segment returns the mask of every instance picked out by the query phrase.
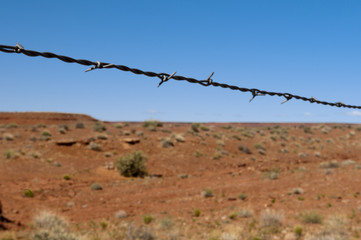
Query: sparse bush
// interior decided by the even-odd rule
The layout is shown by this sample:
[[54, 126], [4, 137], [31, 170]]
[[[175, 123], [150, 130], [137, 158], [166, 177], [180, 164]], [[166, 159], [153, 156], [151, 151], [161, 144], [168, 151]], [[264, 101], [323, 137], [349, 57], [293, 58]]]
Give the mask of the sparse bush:
[[303, 229], [302, 226], [296, 226], [294, 229], [294, 233], [297, 238], [300, 238], [301, 237], [303, 233]]
[[70, 180], [71, 179], [69, 175], [67, 174], [66, 173], [63, 177], [64, 180]]
[[97, 123], [93, 126], [93, 130], [96, 132], [102, 132], [107, 130], [105, 126], [100, 122], [95, 122]]
[[34, 153], [31, 153], [31, 156], [36, 159], [40, 158], [40, 153], [36, 152], [32, 152]]
[[258, 150], [264, 150], [265, 152], [266, 149], [264, 145], [262, 144], [258, 144], [258, 143], [253, 146]]
[[45, 130], [44, 130], [41, 135], [44, 137], [51, 137], [52, 135], [49, 131]]
[[342, 162], [341, 161], [341, 166], [344, 167], [352, 165], [356, 164], [355, 163], [355, 161], [348, 159], [350, 160], [346, 160]]
[[230, 220], [231, 219], [232, 220], [236, 219], [237, 215], [237, 213], [233, 212], [229, 215]]
[[301, 215], [301, 219], [303, 223], [308, 224], [321, 224], [323, 220], [322, 216], [316, 212], [307, 212], [302, 214]]
[[246, 209], [242, 209], [237, 212], [237, 213], [240, 218], [249, 218], [253, 216], [253, 211]]
[[199, 131], [200, 123], [192, 123], [191, 125], [191, 129], [193, 132], [197, 132], [198, 134]]
[[201, 213], [200, 208], [199, 210], [198, 208], [194, 210], [194, 215], [195, 217], [199, 217]]
[[163, 125], [160, 121], [154, 120], [147, 120], [149, 121], [144, 121], [143, 123], [143, 127], [151, 131], [156, 131], [157, 127], [162, 127]]
[[84, 129], [85, 127], [84, 123], [80, 122], [79, 122], [75, 124], [75, 128], [78, 129]]
[[11, 150], [7, 150], [4, 154], [4, 155], [6, 159], [11, 159], [14, 155], [12, 151]]
[[200, 150], [196, 150], [195, 154], [195, 158], [196, 157], [198, 158], [202, 156], [202, 154]]
[[181, 143], [185, 142], [185, 139], [183, 135], [181, 134], [178, 134], [174, 135], [174, 136], [177, 142], [183, 142]]
[[34, 227], [39, 228], [50, 230], [53, 230], [59, 228], [64, 228], [68, 226], [67, 222], [61, 217], [51, 212], [46, 211], [42, 211], [44, 212], [41, 212], [33, 218]]
[[131, 223], [128, 228], [128, 229], [126, 237], [127, 240], [154, 240], [155, 238], [152, 233], [150, 229], [143, 226], [141, 226], [138, 228], [134, 227], [133, 223], [132, 225]]
[[125, 176], [126, 177], [143, 177], [147, 175], [146, 165], [145, 167], [146, 158], [143, 153], [139, 151], [135, 151], [135, 152], [125, 155], [117, 159], [116, 164], [117, 169], [121, 175]]
[[13, 135], [9, 133], [5, 133], [3, 136], [4, 139], [8, 141], [13, 141], [14, 140], [14, 136]]
[[104, 188], [100, 185], [102, 184], [97, 183], [93, 183], [90, 187], [91, 190], [101, 190]]
[[247, 195], [244, 193], [242, 193], [238, 195], [238, 198], [242, 200], [246, 200], [247, 199]]
[[232, 135], [232, 138], [237, 139], [235, 140], [241, 141], [241, 138], [237, 135]]
[[145, 224], [150, 224], [154, 219], [154, 217], [152, 216], [153, 215], [147, 214], [143, 216], [143, 220]]
[[292, 191], [293, 194], [303, 194], [304, 192], [305, 191], [301, 188], [293, 188]]
[[204, 189], [202, 192], [202, 196], [206, 198], [213, 197], [213, 191], [210, 189]]
[[161, 140], [161, 144], [163, 148], [167, 148], [175, 146], [174, 145], [174, 144], [170, 138], [164, 138]]
[[321, 168], [338, 168], [339, 166], [338, 162], [336, 160], [332, 160], [332, 161], [321, 162], [319, 166]]
[[208, 131], [211, 129], [209, 128], [208, 127], [204, 125], [200, 125], [200, 127], [199, 128], [203, 131]]
[[260, 220], [260, 223], [262, 228], [266, 228], [272, 232], [278, 232], [279, 228], [282, 224], [283, 218], [283, 212], [270, 209], [267, 209], [261, 212]]
[[10, 129], [13, 128], [18, 128], [18, 125], [15, 123], [11, 123], [7, 125], [6, 124], [6, 128]]
[[123, 124], [119, 123], [117, 124], [115, 124], [114, 127], [119, 129], [123, 128]]
[[36, 232], [32, 235], [31, 239], [34, 240], [74, 240], [78, 239], [76, 236], [69, 232], [67, 222], [62, 218], [58, 216], [53, 213], [47, 212], [42, 212], [34, 218], [34, 225], [36, 228]]
[[101, 134], [97, 136], [97, 139], [103, 140], [107, 140], [108, 138], [108, 136], [104, 134]]
[[279, 178], [279, 170], [277, 169], [273, 169], [267, 172], [267, 177], [271, 180], [275, 180]]
[[92, 141], [89, 145], [89, 149], [93, 150], [94, 151], [102, 151], [102, 148], [100, 144], [93, 142]]
[[30, 189], [25, 189], [24, 192], [24, 196], [27, 197], [31, 198], [34, 197], [34, 192]]
[[247, 154], [251, 154], [252, 152], [251, 151], [247, 146], [243, 145], [239, 145], [238, 148], [239, 150]]
[[221, 152], [217, 152], [213, 155], [213, 159], [215, 160], [219, 160], [222, 156], [222, 153]]

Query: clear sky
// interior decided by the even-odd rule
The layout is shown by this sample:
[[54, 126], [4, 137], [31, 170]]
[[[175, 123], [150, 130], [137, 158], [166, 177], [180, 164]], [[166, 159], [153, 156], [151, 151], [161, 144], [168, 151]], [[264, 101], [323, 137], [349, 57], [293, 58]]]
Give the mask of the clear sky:
[[[36, 1], [19, 0], [15, 1], [2, 1], [0, 19], [0, 44], [13, 45], [19, 42], [27, 49], [52, 52], [77, 58], [121, 64], [149, 71], [172, 73], [204, 80], [214, 71], [213, 81], [245, 87], [271, 91], [286, 92], [330, 102], [340, 102], [353, 105], [361, 105], [361, 1], [355, 0], [264, 0], [232, 1], [191, 0], [143, 1]], [[8, 54], [0, 52], [0, 111], [41, 111], [85, 113], [101, 120], [116, 121], [142, 121], [150, 119], [158, 119], [162, 121], [213, 122], [341, 122], [360, 123], [361, 111], [314, 104], [293, 99], [281, 105], [283, 98], [266, 96], [256, 98], [250, 103], [251, 94], [214, 87], [206, 87], [182, 81], [172, 80], [157, 88], [159, 79], [111, 69], [100, 69], [85, 73], [87, 67], [39, 57], [33, 58], [20, 54]]]

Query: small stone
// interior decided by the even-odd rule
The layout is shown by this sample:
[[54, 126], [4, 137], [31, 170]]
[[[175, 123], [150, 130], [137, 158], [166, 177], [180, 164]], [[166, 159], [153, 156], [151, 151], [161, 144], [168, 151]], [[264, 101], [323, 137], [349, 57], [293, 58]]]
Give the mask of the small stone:
[[88, 206], [89, 205], [86, 204], [82, 205], [82, 208], [87, 208]]
[[68, 202], [67, 205], [68, 208], [70, 208], [74, 206], [76, 204], [73, 202]]

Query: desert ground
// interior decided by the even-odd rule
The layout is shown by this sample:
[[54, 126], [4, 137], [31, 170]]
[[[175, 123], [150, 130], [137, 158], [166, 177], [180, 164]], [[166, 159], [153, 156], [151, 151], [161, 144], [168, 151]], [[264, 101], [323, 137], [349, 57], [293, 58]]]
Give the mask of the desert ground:
[[[248, 239], [359, 239], [361, 232], [361, 125], [350, 124], [260, 123], [189, 123], [161, 122], [153, 120], [142, 122], [103, 122], [83, 114], [49, 113], [4, 113], [0, 114], [0, 199], [2, 206], [0, 213], [0, 240], [23, 239], [43, 240], [48, 239], [201, 239], [217, 240]], [[146, 172], [142, 175], [123, 176], [118, 168], [119, 160], [139, 150], [145, 161]], [[50, 223], [52, 219], [58, 219], [61, 231], [55, 230], [54, 226], [47, 227], [41, 221]]]

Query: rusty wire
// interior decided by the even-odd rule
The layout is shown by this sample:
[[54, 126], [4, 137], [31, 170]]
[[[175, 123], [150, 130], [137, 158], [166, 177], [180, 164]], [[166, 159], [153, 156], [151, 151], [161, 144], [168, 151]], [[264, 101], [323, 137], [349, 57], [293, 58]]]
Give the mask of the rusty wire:
[[157, 77], [161, 80], [158, 87], [162, 84], [171, 79], [182, 81], [187, 81], [191, 83], [195, 83], [199, 84], [203, 86], [209, 86], [220, 87], [243, 92], [250, 92], [252, 95], [250, 102], [257, 96], [263, 96], [267, 95], [274, 96], [284, 97], [285, 99], [282, 104], [292, 99], [307, 101], [311, 103], [315, 103], [337, 107], [361, 109], [361, 106], [347, 105], [341, 102], [333, 103], [319, 100], [314, 97], [308, 98], [288, 93], [283, 93], [266, 91], [253, 88], [244, 88], [232, 85], [222, 83], [214, 82], [212, 78], [213, 72], [206, 80], [199, 80], [182, 76], [176, 75], [175, 76], [175, 72], [171, 74], [165, 73], [157, 73], [128, 67], [123, 65], [118, 65], [104, 62], [94, 61], [96, 62], [83, 59], [76, 59], [66, 56], [56, 54], [49, 52], [40, 52], [32, 50], [26, 50], [19, 43], [15, 45], [17, 46], [0, 45], [0, 51], [7, 53], [21, 53], [28, 56], [32, 57], [41, 56], [47, 58], [56, 58], [62, 61], [69, 63], [76, 63], [87, 66], [93, 66], [85, 71], [87, 72], [96, 69], [107, 68], [115, 68], [122, 71], [128, 71], [140, 75], [144, 75], [150, 77]]

